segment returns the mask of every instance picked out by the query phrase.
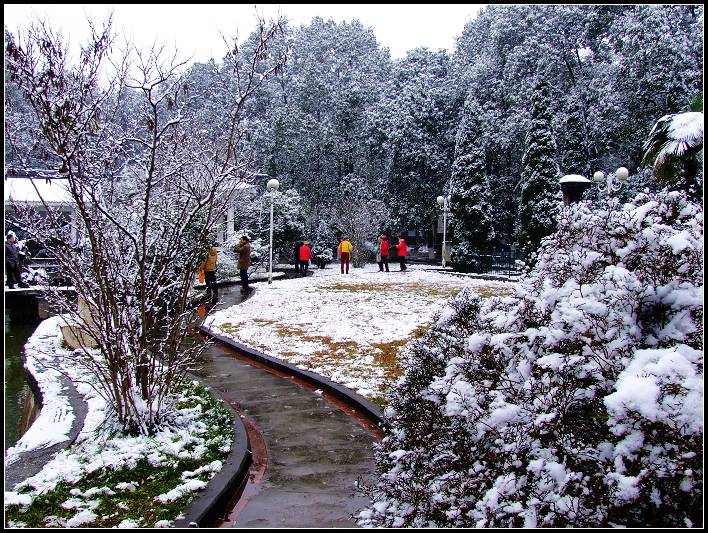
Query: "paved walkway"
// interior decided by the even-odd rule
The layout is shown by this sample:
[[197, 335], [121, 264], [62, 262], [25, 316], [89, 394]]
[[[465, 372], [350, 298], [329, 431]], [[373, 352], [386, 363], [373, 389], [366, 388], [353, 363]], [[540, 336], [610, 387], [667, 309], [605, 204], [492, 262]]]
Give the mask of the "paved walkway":
[[[254, 458], [249, 485], [225, 526], [242, 527], [352, 527], [356, 525], [353, 515], [369, 502], [355, 490], [358, 480], [371, 481], [375, 468], [373, 453], [374, 436], [353, 418], [312, 390], [291, 380], [254, 366], [223, 348], [213, 345], [205, 354], [202, 368], [196, 374], [210, 386], [224, 395], [246, 418], [246, 425], [255, 426], [259, 435], [251, 436]], [[219, 308], [234, 305], [242, 301], [238, 286], [219, 288]], [[267, 455], [267, 464], [258, 464], [259, 446]]]

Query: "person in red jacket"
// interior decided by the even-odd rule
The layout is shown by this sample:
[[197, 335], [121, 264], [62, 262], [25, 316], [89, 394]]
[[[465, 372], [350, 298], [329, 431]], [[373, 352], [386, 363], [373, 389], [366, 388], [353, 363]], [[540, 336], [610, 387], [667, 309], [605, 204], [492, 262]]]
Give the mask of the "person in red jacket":
[[407, 245], [403, 237], [399, 237], [399, 242], [396, 246], [397, 251], [400, 264], [400, 270], [404, 272], [407, 268], [405, 262], [407, 254]]
[[299, 248], [300, 271], [303, 276], [306, 276], [309, 264], [311, 257], [311, 249], [309, 245], [309, 241], [304, 241], [303, 245]]
[[380, 238], [380, 246], [379, 250], [378, 259], [379, 271], [382, 272], [384, 271], [384, 265], [385, 267], [385, 271], [389, 273], [389, 266], [388, 262], [389, 252], [389, 243], [387, 235], [382, 234]]

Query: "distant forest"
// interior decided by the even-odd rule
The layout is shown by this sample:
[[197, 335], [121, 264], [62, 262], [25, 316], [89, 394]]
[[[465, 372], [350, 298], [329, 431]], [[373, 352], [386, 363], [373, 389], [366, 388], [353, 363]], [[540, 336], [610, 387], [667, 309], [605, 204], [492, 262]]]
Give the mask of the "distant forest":
[[[531, 142], [532, 102], [540, 84], [545, 86], [548, 116], [559, 176], [571, 173], [589, 176], [598, 169], [607, 173], [624, 165], [631, 175], [621, 194], [624, 199], [641, 190], [660, 188], [649, 170], [640, 168], [642, 146], [656, 121], [666, 114], [687, 110], [692, 99], [703, 90], [703, 7], [696, 5], [497, 5], [484, 7], [459, 36], [454, 54], [422, 48], [409, 51], [404, 59], [393, 60], [371, 30], [357, 21], [339, 23], [316, 18], [308, 26], [292, 27], [275, 46], [287, 47], [288, 63], [249, 99], [245, 111], [247, 133], [241, 140], [241, 152], [252, 154], [254, 170], [280, 179], [282, 190], [294, 189], [300, 196], [304, 236], [332, 240], [343, 212], [371, 218], [371, 205], [387, 209], [378, 229], [394, 233], [417, 231], [421, 243], [431, 244], [440, 210], [436, 196], [462, 193], [453, 179], [455, 162], [474, 149], [483, 179], [475, 196], [484, 200], [492, 230], [487, 236], [489, 247], [501, 247], [519, 240], [525, 154]], [[224, 96], [233, 84], [227, 58], [190, 65], [184, 83], [208, 123], [224, 124]], [[6, 75], [6, 122], [16, 125], [26, 120], [29, 108]], [[41, 161], [30, 161], [6, 140], [6, 164], [41, 165]], [[452, 229], [461, 209], [474, 209], [475, 198], [453, 204]]]

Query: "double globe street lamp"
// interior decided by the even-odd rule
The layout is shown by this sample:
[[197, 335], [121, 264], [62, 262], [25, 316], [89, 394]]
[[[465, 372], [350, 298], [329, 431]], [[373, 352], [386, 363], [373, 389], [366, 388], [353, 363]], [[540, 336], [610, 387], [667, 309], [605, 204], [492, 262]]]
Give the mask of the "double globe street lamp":
[[447, 214], [450, 208], [450, 196], [441, 196], [443, 195], [437, 197], [437, 202], [443, 211], [443, 242], [441, 251], [442, 261], [442, 267], [445, 268], [446, 264], [446, 226]]
[[[567, 205], [580, 201], [585, 190], [590, 187], [592, 182], [588, 179], [581, 175], [576, 174], [564, 175], [560, 180], [561, 189], [563, 193], [563, 200], [565, 205]], [[619, 191], [630, 174], [626, 167], [619, 167], [615, 172], [605, 176], [604, 172], [600, 171], [595, 172], [593, 176], [593, 180], [598, 186], [600, 192], [607, 192], [608, 196], [613, 192]]]
[[[271, 284], [272, 282], [273, 254], [273, 229], [274, 195], [271, 194], [270, 217], [270, 251], [269, 272], [268, 283]], [[273, 193], [277, 191], [279, 187], [279, 182], [276, 178], [271, 178], [267, 183], [267, 191]]]
[[[619, 167], [613, 174], [611, 173], [606, 176], [601, 170], [594, 173], [593, 178], [601, 193], [607, 191], [608, 197], [613, 192], [619, 191], [629, 175], [628, 169], [624, 167]], [[617, 179], [616, 183], [613, 178]]]

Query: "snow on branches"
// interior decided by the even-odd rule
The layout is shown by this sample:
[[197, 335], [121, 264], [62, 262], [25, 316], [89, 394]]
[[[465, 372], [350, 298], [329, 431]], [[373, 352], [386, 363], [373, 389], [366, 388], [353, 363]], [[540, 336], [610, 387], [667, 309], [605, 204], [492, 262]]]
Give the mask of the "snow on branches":
[[393, 427], [376, 453], [381, 480], [372, 490], [372, 506], [360, 514], [360, 526], [594, 527], [605, 526], [676, 527], [702, 526], [703, 442], [703, 209], [678, 191], [639, 196], [624, 206], [612, 200], [598, 209], [585, 202], [561, 210], [557, 232], [543, 241], [535, 269], [525, 276], [513, 297], [484, 301], [472, 292], [463, 292], [442, 311], [430, 333], [407, 348], [406, 374], [391, 393], [387, 417]]
[[[81, 343], [79, 358], [92, 371], [123, 427], [130, 432], [151, 433], [161, 424], [165, 408], [204, 346], [187, 347], [185, 341], [195, 312], [187, 298], [199, 260], [210, 238], [210, 233], [221, 221], [252, 173], [251, 160], [242, 148], [244, 129], [242, 107], [265, 79], [281, 69], [285, 55], [263, 55], [272, 40], [283, 37], [283, 20], [260, 25], [251, 37], [251, 51], [238, 55], [236, 89], [226, 105], [227, 124], [212, 119], [190, 95], [184, 63], [157, 46], [145, 52], [129, 49], [119, 58], [113, 57], [110, 19], [100, 33], [94, 31], [77, 64], [67, 56], [60, 36], [54, 33], [46, 22], [36, 23], [21, 39], [7, 33], [6, 69], [32, 108], [67, 189], [74, 214], [69, 224], [44, 200], [44, 217], [18, 208], [12, 221], [45, 247], [57, 261], [87, 311], [83, 315], [76, 310], [76, 303], [56, 292], [57, 303], [76, 328], [92, 339], [97, 351]], [[116, 69], [111, 78], [105, 71]]]

